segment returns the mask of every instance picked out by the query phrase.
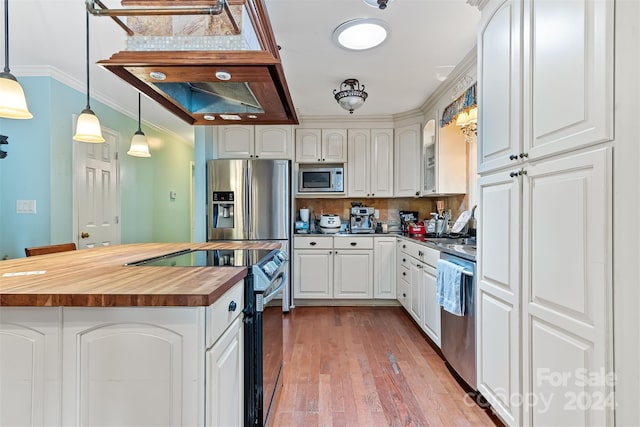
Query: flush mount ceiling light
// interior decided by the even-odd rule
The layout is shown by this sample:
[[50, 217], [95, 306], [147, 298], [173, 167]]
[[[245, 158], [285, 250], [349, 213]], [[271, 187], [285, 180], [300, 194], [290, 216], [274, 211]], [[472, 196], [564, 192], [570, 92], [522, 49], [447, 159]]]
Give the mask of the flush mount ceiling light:
[[162, 73], [164, 72], [155, 71], [151, 71], [149, 74], [150, 77], [155, 80], [159, 80], [161, 81], [166, 79], [166, 74]]
[[215, 74], [216, 78], [223, 81], [227, 81], [231, 79], [231, 74], [225, 71], [217, 71]]
[[136, 157], [150, 157], [149, 146], [145, 135], [141, 129], [141, 96], [138, 92], [138, 129], [132, 138], [129, 151], [127, 153], [128, 155]]
[[389, 30], [386, 22], [377, 19], [363, 18], [359, 18], [345, 22], [337, 27], [333, 33], [333, 40], [341, 47], [351, 50], [363, 50], [370, 49], [379, 45], [387, 39], [389, 34]]
[[5, 64], [3, 72], [0, 73], [0, 117], [14, 119], [29, 119], [33, 117], [27, 107], [25, 96], [23, 89], [15, 77], [10, 73], [9, 64], [9, 40], [8, 17], [8, 0], [4, 0], [4, 25], [5, 55]]
[[387, 8], [388, 3], [391, 3], [395, 0], [363, 0], [366, 4], [372, 7], [375, 7], [380, 9], [383, 10]]
[[367, 92], [364, 92], [365, 86], [360, 84], [357, 79], [347, 79], [341, 83], [340, 92], [336, 89], [333, 91], [334, 97], [340, 106], [352, 114], [355, 109], [357, 109], [363, 105], [368, 96]]
[[90, 107], [90, 100], [89, 59], [90, 55], [89, 48], [89, 13], [86, 11], [86, 58], [87, 92], [87, 104], [85, 108], [81, 113], [77, 120], [76, 127], [76, 131], [73, 137], [73, 140], [81, 142], [94, 143], [101, 143], [106, 142], [102, 135], [100, 123], [98, 118]]

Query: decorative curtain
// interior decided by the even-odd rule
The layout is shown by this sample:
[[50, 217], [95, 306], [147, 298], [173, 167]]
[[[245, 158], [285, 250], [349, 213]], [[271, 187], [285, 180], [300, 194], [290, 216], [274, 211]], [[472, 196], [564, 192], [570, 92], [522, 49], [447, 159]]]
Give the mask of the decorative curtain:
[[444, 109], [441, 121], [440, 126], [444, 127], [455, 121], [459, 113], [467, 111], [477, 105], [476, 94], [476, 88], [477, 84], [475, 84], [470, 87], [459, 97]]

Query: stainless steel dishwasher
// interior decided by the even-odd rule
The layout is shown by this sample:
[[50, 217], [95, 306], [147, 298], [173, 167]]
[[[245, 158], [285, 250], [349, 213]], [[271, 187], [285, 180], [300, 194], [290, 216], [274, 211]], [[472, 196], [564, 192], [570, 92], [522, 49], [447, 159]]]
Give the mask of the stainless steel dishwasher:
[[464, 316], [458, 316], [447, 311], [441, 307], [441, 350], [446, 360], [450, 366], [473, 390], [477, 390], [476, 369], [475, 317], [475, 284], [476, 262], [442, 252], [440, 258], [464, 267], [463, 277], [466, 295], [465, 304], [465, 312]]

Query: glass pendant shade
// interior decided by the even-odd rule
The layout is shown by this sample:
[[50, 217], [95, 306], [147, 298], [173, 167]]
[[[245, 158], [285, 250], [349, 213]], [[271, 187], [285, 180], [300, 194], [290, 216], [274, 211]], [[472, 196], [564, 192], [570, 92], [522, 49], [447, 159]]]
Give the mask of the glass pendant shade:
[[360, 107], [364, 104], [364, 100], [361, 96], [357, 96], [351, 95], [353, 96], [346, 96], [338, 100], [339, 105], [346, 110], [352, 112]]
[[0, 73], [0, 117], [14, 119], [30, 119], [34, 116], [29, 111], [27, 107], [25, 95], [23, 89], [12, 74], [4, 72], [5, 73]]
[[34, 116], [28, 111], [25, 95], [23, 89], [15, 77], [10, 73], [9, 62], [9, 27], [8, 12], [8, 0], [4, 0], [4, 32], [5, 62], [4, 71], [0, 73], [0, 117], [12, 119], [30, 119]]
[[149, 146], [145, 134], [139, 129], [132, 138], [129, 151], [127, 153], [128, 155], [136, 157], [150, 157]]
[[98, 118], [90, 108], [86, 108], [82, 112], [80, 116], [78, 117], [76, 125], [76, 132], [73, 138], [75, 141], [91, 143], [102, 143], [106, 141], [102, 135], [100, 123]]

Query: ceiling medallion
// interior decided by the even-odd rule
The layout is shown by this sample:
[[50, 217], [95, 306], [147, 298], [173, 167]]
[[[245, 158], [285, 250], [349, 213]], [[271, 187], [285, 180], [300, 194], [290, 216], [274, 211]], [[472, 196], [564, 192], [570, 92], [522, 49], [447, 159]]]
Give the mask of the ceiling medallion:
[[347, 79], [341, 83], [340, 90], [334, 89], [334, 97], [340, 106], [352, 114], [355, 109], [357, 109], [363, 105], [368, 96], [367, 92], [364, 92], [365, 86], [360, 84], [357, 79]]

